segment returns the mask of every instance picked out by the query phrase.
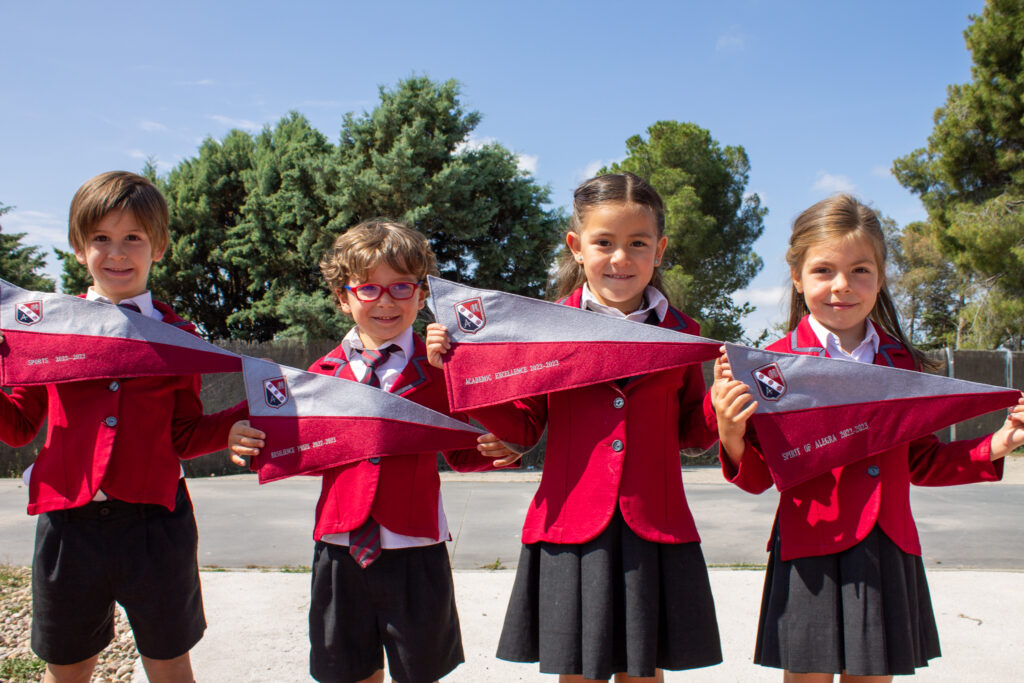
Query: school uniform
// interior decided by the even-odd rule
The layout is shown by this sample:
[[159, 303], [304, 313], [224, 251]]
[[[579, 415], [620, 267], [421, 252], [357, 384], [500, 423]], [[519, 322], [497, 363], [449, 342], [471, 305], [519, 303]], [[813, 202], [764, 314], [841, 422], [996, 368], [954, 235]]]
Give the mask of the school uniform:
[[[499, 658], [523, 662], [540, 661], [540, 671], [602, 679], [622, 671], [634, 676], [653, 676], [656, 668], [685, 669], [721, 662], [717, 624], [699, 537], [682, 488], [680, 449], [709, 447], [717, 436], [705, 423], [701, 409], [704, 386], [699, 364], [686, 366], [548, 394], [471, 412], [472, 416], [507, 443], [533, 445], [547, 426], [547, 441], [542, 480], [527, 513], [522, 536], [524, 545], [498, 651]], [[700, 334], [697, 323], [672, 307], [656, 289], [647, 287], [644, 306], [630, 317], [694, 335]], [[601, 310], [585, 285], [562, 302], [566, 305]]]
[[[415, 454], [377, 457], [324, 470], [313, 538], [315, 542], [310, 613], [311, 675], [318, 680], [359, 681], [383, 667], [383, 654], [386, 650], [391, 677], [406, 682], [438, 680], [464, 660], [450, 566], [445, 543], [450, 538], [441, 500], [436, 450]], [[450, 416], [443, 373], [428, 364], [424, 342], [409, 329], [390, 342], [397, 347], [376, 371], [381, 388]], [[361, 382], [371, 370], [360, 359], [361, 342], [354, 327], [338, 347], [311, 365], [309, 371]], [[370, 518], [380, 524], [380, 556], [364, 568], [350, 555], [350, 541]], [[443, 454], [451, 466], [458, 471], [485, 471], [494, 469], [493, 460], [472, 449]]]
[[[840, 467], [780, 493], [779, 505], [768, 548], [770, 552], [754, 662], [801, 673], [845, 671], [852, 675], [907, 675], [940, 653], [917, 530], [910, 510], [909, 485], [942, 486], [1002, 479], [1002, 461], [991, 462], [991, 437], [942, 444], [933, 434]], [[915, 369], [912, 354], [869, 321], [865, 344], [851, 355], [840, 350], [836, 338], [807, 315], [789, 335], [769, 346], [769, 350], [856, 360], [905, 369]], [[753, 430], [748, 430], [740, 465], [734, 468], [724, 454], [719, 454], [726, 479], [752, 493], [761, 493], [773, 484]]]
[[[195, 549], [197, 538], [191, 504], [182, 476], [180, 460], [225, 448], [230, 425], [245, 417], [244, 404], [213, 415], [203, 415], [199, 375], [96, 380], [14, 388], [10, 395], [0, 394], [0, 439], [16, 447], [30, 442], [48, 417], [47, 439], [30, 469], [28, 514], [39, 515], [33, 569], [33, 650], [47, 663], [70, 664], [89, 658], [104, 648], [112, 638], [114, 600], [123, 604], [130, 618], [140, 654], [157, 659], [170, 659], [190, 650], [205, 629]], [[133, 299], [142, 313], [195, 334], [195, 328], [145, 293]], [[90, 290], [88, 299], [103, 300]]]

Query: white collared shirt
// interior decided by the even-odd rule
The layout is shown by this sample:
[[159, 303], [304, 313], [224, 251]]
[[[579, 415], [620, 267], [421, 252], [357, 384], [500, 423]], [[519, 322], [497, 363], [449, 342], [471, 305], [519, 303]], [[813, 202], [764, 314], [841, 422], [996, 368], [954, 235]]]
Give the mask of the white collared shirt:
[[[375, 370], [381, 384], [381, 389], [387, 392], [391, 389], [412, 357], [415, 345], [411, 326], [384, 345], [395, 344], [400, 350], [393, 351], [384, 363]], [[450, 539], [450, 534], [440, 492], [437, 500], [438, 516], [438, 538], [419, 537], [407, 536], [393, 532], [381, 524], [381, 548], [392, 549], [433, 545]], [[353, 327], [343, 339], [341, 345], [354, 376], [359, 380], [365, 377], [368, 367], [359, 353], [364, 347], [358, 335], [358, 327]], [[324, 534], [321, 541], [335, 545], [346, 546], [350, 544], [349, 532]]]
[[848, 352], [842, 348], [837, 335], [828, 330], [810, 314], [809, 323], [816, 336], [831, 358], [849, 360], [872, 364], [880, 344], [880, 339], [873, 322], [869, 319], [865, 319], [866, 333], [863, 340], [852, 352]]
[[669, 305], [667, 298], [658, 290], [651, 286], [647, 286], [644, 292], [642, 303], [640, 308], [628, 314], [624, 313], [618, 309], [601, 304], [594, 296], [590, 290], [588, 284], [584, 283], [582, 289], [581, 308], [604, 314], [637, 322], [646, 322], [649, 314], [652, 310], [656, 313], [659, 322], [665, 319]]
[[[119, 304], [131, 303], [135, 303], [139, 308], [141, 314], [156, 320], [163, 320], [163, 314], [156, 310], [153, 305], [151, 292], [148, 290], [131, 298], [123, 299]], [[95, 290], [90, 286], [86, 294], [86, 299], [90, 301], [98, 301], [104, 303], [113, 303], [110, 299], [95, 292]]]
[[[398, 350], [392, 352], [386, 361], [377, 368], [376, 373], [384, 391], [390, 391], [412, 356], [415, 346], [412, 328], [409, 327], [383, 346], [398, 345]], [[368, 371], [368, 367], [359, 352], [364, 350], [364, 346], [358, 334], [358, 327], [352, 327], [343, 339], [341, 345], [351, 369], [357, 380], [362, 381]]]

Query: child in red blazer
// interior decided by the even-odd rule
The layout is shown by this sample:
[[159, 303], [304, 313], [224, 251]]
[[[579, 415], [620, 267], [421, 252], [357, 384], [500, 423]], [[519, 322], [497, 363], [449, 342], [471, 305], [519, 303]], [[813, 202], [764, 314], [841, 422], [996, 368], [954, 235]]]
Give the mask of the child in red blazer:
[[[198, 532], [179, 460], [225, 448], [230, 425], [245, 412], [237, 408], [206, 416], [199, 397], [200, 376], [189, 376], [79, 381], [45, 386], [15, 387], [10, 395], [0, 393], [0, 439], [16, 447], [30, 442], [48, 417], [47, 441], [26, 474], [29, 488], [28, 514], [39, 515], [33, 564], [33, 602], [32, 649], [47, 663], [45, 681], [88, 680], [102, 651], [113, 637], [114, 601], [125, 607], [148, 678], [163, 681], [193, 681], [189, 652], [205, 631], [196, 552]], [[108, 172], [90, 179], [77, 192], [70, 207], [69, 240], [77, 260], [86, 266], [94, 281], [85, 298], [132, 306], [141, 313], [194, 333], [196, 328], [180, 319], [167, 305], [153, 300], [146, 286], [151, 265], [161, 259], [168, 243], [168, 209], [159, 191], [146, 178], [127, 172]]]
[[[756, 663], [786, 670], [786, 681], [830, 680], [837, 673], [846, 680], [862, 676], [883, 677], [911, 673], [940, 653], [918, 536], [909, 505], [909, 484], [940, 486], [1001, 479], [1002, 457], [1024, 443], [1024, 398], [999, 431], [989, 437], [943, 444], [931, 435], [831, 471], [781, 493], [772, 538], [754, 659]], [[904, 336], [884, 280], [886, 249], [879, 220], [873, 211], [848, 195], [837, 195], [809, 208], [795, 220], [787, 257], [792, 277], [790, 333], [767, 348], [777, 351], [825, 356], [908, 369], [921, 369], [923, 357]], [[759, 494], [773, 484], [753, 431], [746, 431], [746, 422], [757, 406], [745, 384], [732, 378], [725, 355], [716, 364], [716, 381], [710, 393], [720, 434], [722, 467], [726, 478], [745, 490]]]
[[[317, 681], [383, 681], [383, 654], [385, 650], [392, 679], [401, 683], [425, 683], [445, 676], [464, 660], [450, 565], [445, 543], [450, 538], [441, 499], [435, 449], [425, 442], [423, 453], [372, 458], [324, 470], [316, 512], [310, 626], [310, 672]], [[428, 365], [424, 343], [411, 328], [426, 298], [425, 276], [436, 273], [435, 258], [424, 235], [394, 221], [374, 220], [359, 224], [339, 237], [320, 265], [328, 285], [345, 313], [356, 323], [337, 348], [311, 365], [309, 371], [377, 386], [445, 414], [450, 414], [443, 373]], [[232, 429], [231, 446], [236, 456], [258, 455], [265, 435], [242, 421]], [[493, 470], [494, 461], [473, 450], [444, 453], [449, 464], [458, 471]], [[484, 444], [496, 441], [494, 436], [483, 436]]]
[[[689, 669], [721, 662], [719, 635], [706, 567], [681, 478], [680, 449], [710, 447], [716, 436], [704, 423], [701, 404], [705, 388], [699, 364], [544, 395], [472, 413], [474, 417], [508, 443], [535, 444], [547, 425], [547, 442], [541, 483], [527, 514], [517, 575], [498, 649], [498, 658], [539, 663], [541, 672], [560, 674], [564, 679], [662, 679], [662, 669]], [[698, 335], [699, 327], [693, 320], [671, 307], [660, 289], [659, 263], [666, 246], [663, 203], [654, 189], [639, 177], [628, 173], [602, 176], [586, 181], [575, 191], [573, 218], [557, 280], [558, 295], [564, 304]], [[427, 350], [436, 364], [450, 345], [443, 326], [429, 326]], [[499, 442], [482, 446], [502, 465], [520, 456]]]

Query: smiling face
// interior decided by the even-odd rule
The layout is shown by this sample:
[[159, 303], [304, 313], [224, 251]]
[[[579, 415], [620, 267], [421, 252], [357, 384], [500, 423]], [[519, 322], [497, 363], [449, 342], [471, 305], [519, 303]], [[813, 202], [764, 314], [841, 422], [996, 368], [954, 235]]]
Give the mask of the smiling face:
[[854, 233], [846, 237], [822, 242], [808, 248], [799, 272], [791, 271], [794, 286], [803, 296], [810, 314], [827, 329], [838, 337], [843, 350], [852, 351], [863, 340], [866, 331], [865, 322], [873, 309], [884, 280], [872, 242], [868, 237]]
[[575, 259], [583, 265], [589, 289], [598, 302], [628, 314], [638, 309], [642, 303], [644, 290], [650, 282], [667, 244], [665, 236], [659, 237], [656, 218], [650, 210], [637, 204], [605, 203], [590, 209], [584, 214], [579, 233], [571, 232], [567, 234], [567, 243]]
[[93, 279], [93, 289], [116, 304], [146, 291], [149, 272], [152, 264], [162, 258], [164, 250], [154, 248], [148, 233], [139, 223], [132, 211], [121, 210], [110, 212], [99, 221], [93, 231], [85, 239], [83, 248], [74, 248], [77, 261], [86, 266]]
[[[352, 316], [358, 328], [358, 332], [363, 345], [368, 349], [377, 349], [403, 332], [413, 324], [419, 310], [424, 307], [426, 293], [419, 287], [411, 298], [402, 300], [393, 299], [388, 291], [384, 291], [377, 300], [370, 302], [361, 302], [351, 290], [336, 292], [342, 311]], [[400, 282], [417, 282], [417, 277], [411, 274], [399, 272], [383, 262], [370, 269], [364, 281], [349, 280], [348, 285], [352, 287], [370, 283], [385, 287]]]

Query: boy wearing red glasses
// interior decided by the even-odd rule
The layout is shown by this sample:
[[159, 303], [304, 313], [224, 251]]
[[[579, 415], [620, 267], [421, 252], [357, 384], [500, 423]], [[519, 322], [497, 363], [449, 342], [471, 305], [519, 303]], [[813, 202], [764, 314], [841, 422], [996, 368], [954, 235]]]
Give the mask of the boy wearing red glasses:
[[[446, 542], [450, 538], [441, 500], [435, 449], [418, 454], [378, 457], [325, 470], [316, 513], [310, 624], [310, 672], [317, 681], [384, 681], [383, 656], [385, 649], [392, 679], [402, 683], [434, 681], [451, 672], [464, 658]], [[424, 235], [398, 223], [381, 219], [362, 222], [339, 237], [319, 266], [342, 311], [357, 323], [336, 349], [310, 366], [310, 371], [369, 384], [450, 415], [443, 373], [428, 364], [424, 342], [411, 328], [426, 299], [426, 275], [437, 273], [435, 257]], [[231, 449], [236, 455], [258, 455], [264, 434], [239, 421], [232, 430]], [[494, 470], [493, 460], [469, 449], [444, 454], [453, 468], [462, 471]], [[481, 441], [489, 446], [497, 438], [486, 434]]]

